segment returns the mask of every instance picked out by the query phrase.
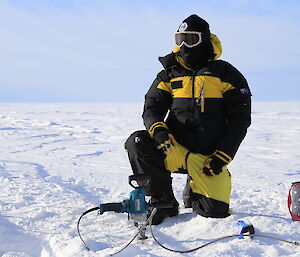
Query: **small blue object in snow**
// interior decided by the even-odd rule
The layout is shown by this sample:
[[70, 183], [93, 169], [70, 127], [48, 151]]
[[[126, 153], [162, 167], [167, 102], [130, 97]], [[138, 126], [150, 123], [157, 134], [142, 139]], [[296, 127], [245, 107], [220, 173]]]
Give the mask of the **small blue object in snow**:
[[241, 238], [240, 236], [239, 239], [244, 239], [243, 235], [247, 233], [249, 233], [251, 239], [253, 237], [250, 235], [254, 235], [255, 234], [255, 230], [253, 225], [247, 225], [244, 221], [240, 220], [237, 223], [237, 225], [242, 227], [240, 234], [241, 234]]

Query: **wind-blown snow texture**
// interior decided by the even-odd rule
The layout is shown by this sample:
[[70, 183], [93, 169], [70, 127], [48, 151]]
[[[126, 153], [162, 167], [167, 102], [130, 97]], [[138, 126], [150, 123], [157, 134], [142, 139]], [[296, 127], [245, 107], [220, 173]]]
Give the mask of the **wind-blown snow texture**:
[[[93, 251], [89, 252], [82, 246], [76, 232], [76, 224], [79, 217], [85, 210], [106, 202], [118, 202], [129, 197], [129, 193], [132, 189], [127, 183], [131, 170], [123, 145], [130, 133], [143, 127], [141, 118], [142, 104], [1, 104], [0, 121], [1, 152], [0, 163], [0, 255], [7, 257], [17, 256], [44, 257], [105, 256], [117, 250], [131, 239], [137, 229], [127, 219], [127, 215], [108, 212], [101, 216], [94, 212], [87, 215], [82, 219], [81, 227], [82, 235]], [[279, 237], [294, 241], [300, 241], [300, 222], [293, 222], [290, 218], [286, 204], [288, 191], [292, 182], [300, 180], [300, 103], [253, 103], [253, 123], [234, 161], [229, 167], [233, 176], [232, 207], [235, 214], [225, 219], [204, 218], [196, 215], [189, 209], [183, 209], [182, 192], [185, 182], [185, 175], [174, 175], [174, 192], [180, 203], [180, 216], [166, 219], [163, 224], [155, 227], [154, 231], [160, 241], [169, 247], [181, 250], [187, 250], [222, 236], [240, 233], [236, 223], [240, 219], [255, 226], [257, 233]], [[186, 255], [169, 252], [158, 246], [146, 231], [150, 239], [143, 245], [135, 241], [125, 250], [117, 256], [223, 256], [300, 256], [300, 247], [267, 239], [232, 239], [223, 241]]]

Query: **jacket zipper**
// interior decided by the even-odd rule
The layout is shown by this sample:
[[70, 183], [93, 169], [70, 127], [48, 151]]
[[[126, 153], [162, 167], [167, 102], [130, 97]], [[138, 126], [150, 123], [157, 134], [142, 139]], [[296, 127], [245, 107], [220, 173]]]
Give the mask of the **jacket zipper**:
[[[205, 107], [204, 109], [205, 104], [204, 89], [204, 82], [202, 82], [201, 90], [200, 95], [196, 100], [195, 97], [195, 77], [196, 71], [193, 71], [191, 79], [192, 79], [192, 114], [194, 117], [195, 113], [198, 117], [199, 113], [204, 113]], [[196, 114], [195, 111], [195, 110], [197, 110]], [[199, 116], [198, 118], [200, 118]]]
[[191, 79], [192, 79], [192, 112], [194, 115], [196, 107], [195, 94], [195, 77], [196, 71], [193, 71]]
[[204, 111], [204, 103], [205, 105], [204, 101], [205, 97], [204, 99], [204, 82], [202, 82], [202, 84], [200, 96], [198, 99], [201, 112], [202, 114]]
[[204, 111], [205, 100], [204, 95], [204, 82], [202, 82], [201, 91], [200, 90], [200, 95], [195, 102], [196, 102], [196, 106], [199, 107], [201, 113], [205, 112]]

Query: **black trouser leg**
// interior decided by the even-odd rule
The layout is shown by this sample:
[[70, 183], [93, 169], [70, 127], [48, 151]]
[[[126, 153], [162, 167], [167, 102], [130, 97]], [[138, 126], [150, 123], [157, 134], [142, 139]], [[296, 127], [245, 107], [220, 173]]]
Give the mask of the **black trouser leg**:
[[127, 140], [125, 144], [125, 148], [127, 149], [128, 153], [129, 160], [134, 174], [149, 174], [151, 177], [151, 183], [149, 187], [145, 189], [146, 195], [151, 196], [159, 196], [166, 193], [172, 193], [172, 178], [169, 171], [165, 170], [164, 159], [164, 154], [156, 149], [157, 145], [153, 139], [151, 138], [146, 130], [141, 130], [133, 133]]

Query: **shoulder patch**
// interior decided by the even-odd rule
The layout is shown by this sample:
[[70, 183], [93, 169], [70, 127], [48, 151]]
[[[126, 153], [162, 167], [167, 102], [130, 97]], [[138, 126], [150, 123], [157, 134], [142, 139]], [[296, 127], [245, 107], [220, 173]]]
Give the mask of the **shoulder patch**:
[[242, 94], [251, 95], [249, 88], [240, 88], [240, 91]]

